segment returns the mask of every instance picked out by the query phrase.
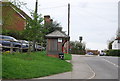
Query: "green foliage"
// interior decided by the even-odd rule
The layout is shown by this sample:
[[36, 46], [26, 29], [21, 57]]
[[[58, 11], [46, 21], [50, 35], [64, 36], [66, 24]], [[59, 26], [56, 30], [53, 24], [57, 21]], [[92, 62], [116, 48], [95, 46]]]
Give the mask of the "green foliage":
[[64, 60], [71, 60], [72, 59], [72, 55], [70, 54], [64, 54]]
[[25, 5], [27, 4], [18, 0], [13, 0], [15, 1], [12, 0], [8, 0], [17, 7], [20, 8], [20, 7]]
[[109, 41], [108, 45], [108, 49], [112, 49], [112, 43], [115, 41]]
[[62, 27], [60, 27], [60, 23], [59, 23], [55, 21], [56, 22], [46, 23], [44, 24], [45, 28], [49, 31], [47, 32], [45, 33], [48, 34], [56, 30], [62, 31]]
[[120, 56], [120, 50], [108, 50], [107, 52], [107, 56]]
[[14, 54], [16, 53], [12, 54], [3, 54], [2, 59], [2, 68], [3, 66], [2, 73], [3, 73], [2, 76], [3, 79], [18, 79], [33, 78], [46, 76], [59, 73], [70, 71], [72, 70], [72, 66], [71, 64], [66, 62], [66, 61], [58, 59], [59, 58], [54, 58], [46, 56], [45, 52], [34, 52], [30, 54], [16, 54], [18, 53]]
[[85, 44], [83, 43], [77, 42], [79, 41], [71, 41], [70, 44], [71, 48], [70, 52], [72, 53], [70, 54], [81, 54], [81, 55], [85, 54]]
[[44, 28], [42, 23], [43, 19], [41, 16], [42, 15], [35, 15], [35, 12], [33, 15], [32, 13], [33, 19], [28, 20], [28, 22], [26, 26], [26, 30], [25, 28], [24, 33], [25, 37], [29, 40], [33, 40], [31, 41], [36, 40], [42, 40], [45, 34], [42, 32], [46, 32], [45, 28]]
[[25, 36], [22, 31], [16, 31], [12, 30], [2, 29], [2, 35], [5, 35], [15, 37], [17, 39], [22, 39], [20, 40], [26, 39]]

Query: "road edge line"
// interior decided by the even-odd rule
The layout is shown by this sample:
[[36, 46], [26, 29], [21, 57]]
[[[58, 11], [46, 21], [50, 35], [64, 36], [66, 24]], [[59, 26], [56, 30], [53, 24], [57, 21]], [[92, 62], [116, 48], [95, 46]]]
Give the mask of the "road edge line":
[[113, 65], [118, 68], [119, 68], [119, 65], [116, 64], [110, 61], [105, 59], [104, 57], [103, 60]]
[[95, 73], [88, 63], [87, 63], [90, 70], [92, 71], [93, 75], [87, 79], [92, 79], [97, 75]]

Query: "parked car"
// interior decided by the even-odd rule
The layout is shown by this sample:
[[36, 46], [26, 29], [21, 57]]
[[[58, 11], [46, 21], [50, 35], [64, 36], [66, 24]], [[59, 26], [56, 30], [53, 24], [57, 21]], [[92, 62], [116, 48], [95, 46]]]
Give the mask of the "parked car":
[[[2, 46], [2, 51], [10, 51], [11, 43], [13, 46], [13, 50], [14, 51], [20, 51], [20, 48], [27, 48], [29, 47], [25, 45], [21, 45], [21, 44], [18, 40], [13, 37], [10, 36], [0, 35], [0, 43]], [[14, 48], [14, 47], [18, 47], [16, 48]]]
[[25, 52], [27, 52], [29, 48], [29, 42], [25, 40], [18, 40], [19, 44], [20, 42], [22, 46], [25, 46], [21, 48], [24, 48], [22, 50]]
[[36, 45], [35, 48], [38, 52], [39, 51], [45, 50], [45, 47], [39, 46], [41, 45]]
[[17, 40], [21, 43], [23, 43], [21, 44], [28, 47], [29, 46], [29, 42], [25, 40]]

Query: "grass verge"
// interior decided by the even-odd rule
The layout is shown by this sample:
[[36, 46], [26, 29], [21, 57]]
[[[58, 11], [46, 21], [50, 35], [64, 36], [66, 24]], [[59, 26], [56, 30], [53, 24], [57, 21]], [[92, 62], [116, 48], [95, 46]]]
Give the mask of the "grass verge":
[[66, 62], [66, 61], [58, 59], [59, 58], [54, 58], [46, 56], [45, 53], [46, 52], [36, 52], [29, 54], [24, 54], [26, 53], [22, 54], [18, 53], [14, 54], [3, 54], [2, 57], [2, 78], [5, 79], [21, 79], [34, 78], [46, 76], [59, 73], [70, 71], [72, 70], [72, 66], [71, 64]]
[[64, 54], [64, 59], [67, 60], [71, 60], [72, 59], [72, 55], [70, 54]]

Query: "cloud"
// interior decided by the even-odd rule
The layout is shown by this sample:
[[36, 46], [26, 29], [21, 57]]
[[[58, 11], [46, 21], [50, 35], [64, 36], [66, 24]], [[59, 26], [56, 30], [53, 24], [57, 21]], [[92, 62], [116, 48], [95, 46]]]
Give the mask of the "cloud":
[[90, 42], [86, 44], [86, 47], [91, 49], [92, 50], [100, 50], [98, 51], [102, 50], [107, 49], [107, 43], [106, 45], [102, 43], [100, 43]]
[[[71, 9], [70, 26], [70, 32], [71, 40], [79, 40], [79, 36], [83, 36], [84, 40], [87, 44], [87, 48], [98, 49], [102, 49], [107, 48], [107, 43], [106, 45], [107, 40], [114, 36], [117, 30], [118, 24], [117, 25], [118, 21], [117, 23], [118, 16], [117, 16], [118, 11], [117, 6], [118, 8], [118, 1], [120, 0], [38, 0], [40, 5], [38, 9], [39, 13], [41, 13], [44, 15], [51, 15], [52, 18], [56, 21], [56, 20], [61, 23], [62, 27], [63, 27], [63, 31], [67, 31], [67, 18], [68, 14], [67, 9], [67, 5], [70, 1], [71, 5]], [[35, 9], [35, 0], [20, 0], [27, 3], [27, 7], [33, 10]], [[27, 12], [27, 14], [29, 14], [29, 10], [28, 12], [27, 9], [24, 8], [25, 12]]]

